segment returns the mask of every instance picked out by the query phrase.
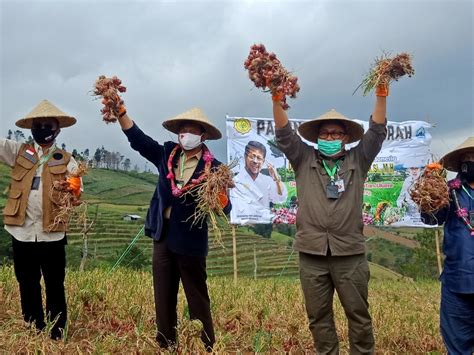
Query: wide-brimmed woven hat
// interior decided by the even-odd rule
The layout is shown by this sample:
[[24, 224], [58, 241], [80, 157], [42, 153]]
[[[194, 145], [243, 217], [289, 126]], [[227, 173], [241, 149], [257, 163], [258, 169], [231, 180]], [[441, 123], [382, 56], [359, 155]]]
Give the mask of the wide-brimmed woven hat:
[[65, 113], [58, 108], [47, 100], [43, 100], [28, 114], [23, 118], [16, 122], [16, 126], [22, 128], [31, 129], [32, 127], [33, 119], [50, 118], [54, 118], [58, 120], [60, 128], [68, 127], [73, 125], [77, 122], [75, 118]]
[[462, 155], [468, 152], [474, 152], [474, 137], [469, 137], [460, 145], [452, 151], [446, 154], [441, 160], [442, 164], [446, 169], [454, 172], [458, 172], [460, 170], [461, 160]]
[[316, 118], [312, 120], [303, 123], [299, 126], [298, 130], [301, 136], [307, 140], [311, 142], [317, 142], [320, 126], [324, 123], [328, 121], [336, 121], [341, 123], [345, 126], [346, 133], [349, 137], [348, 143], [352, 143], [357, 141], [361, 139], [364, 133], [363, 127], [359, 124], [355, 122], [338, 112], [334, 109], [331, 110]]
[[181, 126], [184, 122], [192, 122], [196, 123], [200, 125], [204, 128], [209, 140], [216, 140], [222, 138], [221, 132], [212, 124], [203, 111], [199, 108], [193, 108], [163, 122], [163, 127], [172, 132], [179, 135], [179, 130]]

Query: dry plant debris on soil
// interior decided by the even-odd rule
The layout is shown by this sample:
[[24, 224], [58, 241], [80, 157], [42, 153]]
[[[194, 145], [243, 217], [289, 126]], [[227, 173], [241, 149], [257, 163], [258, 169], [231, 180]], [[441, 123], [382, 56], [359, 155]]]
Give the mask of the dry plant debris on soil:
[[[15, 277], [13, 267], [5, 266], [0, 269], [0, 352], [34, 354], [158, 353], [200, 353], [205, 350], [198, 338], [199, 323], [190, 321], [184, 293], [180, 288], [178, 306], [178, 328], [179, 342], [177, 348], [166, 351], [157, 347], [154, 339], [156, 334], [152, 279], [151, 273], [119, 268], [113, 273], [99, 269], [83, 272], [68, 270], [66, 280], [69, 325], [65, 341], [51, 341], [45, 333], [36, 334], [34, 330], [27, 328], [21, 318], [18, 286]], [[216, 353], [244, 352], [291, 353], [314, 353], [299, 281], [295, 279], [277, 278], [255, 280], [243, 278], [234, 286], [232, 278], [220, 277], [210, 277], [208, 281], [213, 318], [217, 340], [215, 346]], [[421, 282], [373, 280], [369, 288], [369, 301], [378, 353], [410, 353], [445, 352], [439, 331], [439, 283], [435, 281]], [[335, 322], [343, 353], [348, 352], [347, 322], [340, 302], [335, 300]]]

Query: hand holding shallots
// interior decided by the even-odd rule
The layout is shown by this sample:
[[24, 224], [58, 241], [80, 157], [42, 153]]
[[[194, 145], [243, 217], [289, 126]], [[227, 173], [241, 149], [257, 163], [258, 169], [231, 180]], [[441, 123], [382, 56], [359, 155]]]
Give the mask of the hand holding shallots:
[[297, 83], [298, 78], [294, 76], [284, 68], [274, 53], [268, 53], [263, 44], [254, 44], [251, 48], [248, 58], [244, 61], [244, 67], [248, 70], [250, 80], [254, 83], [257, 88], [261, 88], [265, 91], [270, 91], [272, 95], [273, 100], [281, 102], [282, 107], [286, 110], [290, 107], [286, 102], [286, 95], [292, 98], [296, 98], [296, 94], [301, 89]]
[[398, 81], [403, 76], [408, 75], [409, 78], [415, 73], [414, 69], [412, 65], [412, 57], [410, 54], [403, 52], [391, 58], [385, 53], [380, 57], [376, 59], [369, 72], [360, 85], [355, 89], [354, 94], [361, 86], [365, 97], [369, 92], [375, 88], [377, 96], [388, 96], [388, 86], [393, 81]]
[[193, 221], [193, 225], [201, 223], [207, 219], [210, 225], [210, 229], [215, 231], [215, 236], [218, 243], [222, 244], [221, 237], [221, 231], [218, 222], [218, 217], [222, 217], [226, 222], [227, 220], [224, 210], [229, 201], [227, 194], [227, 190], [235, 186], [233, 179], [234, 174], [231, 169], [237, 164], [236, 160], [228, 165], [222, 164], [208, 172], [204, 181], [198, 184], [192, 189], [186, 192], [185, 195], [191, 195], [197, 203], [197, 207], [195, 213], [190, 217]]
[[409, 192], [412, 199], [419, 207], [421, 212], [426, 213], [433, 213], [449, 205], [449, 190], [446, 181], [446, 171], [440, 163], [433, 163], [428, 164], [420, 176], [415, 182]]
[[81, 206], [84, 202], [79, 199], [81, 192], [81, 188], [82, 184], [81, 177], [85, 175], [87, 171], [86, 163], [80, 162], [77, 169], [72, 173], [68, 174], [65, 179], [54, 181], [50, 193], [50, 198], [54, 203], [54, 207], [56, 214], [53, 224], [49, 226], [49, 230], [52, 230], [60, 224], [68, 225], [71, 216], [77, 207]]
[[103, 116], [103, 120], [107, 123], [116, 122], [118, 118], [124, 115], [126, 111], [123, 101], [119, 94], [126, 92], [126, 87], [122, 85], [121, 80], [115, 76], [108, 78], [103, 75], [101, 75], [96, 81], [94, 85], [93, 95], [102, 99], [101, 103], [105, 106], [100, 110]]

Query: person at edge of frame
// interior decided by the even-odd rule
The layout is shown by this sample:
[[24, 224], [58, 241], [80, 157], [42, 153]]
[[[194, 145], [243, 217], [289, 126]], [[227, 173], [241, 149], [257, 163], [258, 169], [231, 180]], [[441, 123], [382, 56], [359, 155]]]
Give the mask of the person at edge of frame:
[[[12, 167], [11, 179], [7, 201], [3, 212], [5, 229], [12, 237], [14, 271], [19, 285], [22, 315], [25, 321], [35, 326], [38, 331], [43, 331], [46, 327], [42, 298], [41, 276], [44, 280], [46, 296], [46, 321], [54, 323], [50, 332], [50, 337], [55, 340], [61, 339], [64, 335], [67, 319], [67, 309], [64, 282], [66, 262], [65, 246], [67, 242], [66, 234], [68, 227], [66, 223], [54, 223], [60, 209], [51, 191], [54, 183], [66, 179], [67, 175], [74, 172], [78, 166], [72, 155], [56, 146], [56, 139], [62, 128], [69, 127], [77, 123], [75, 118], [63, 112], [49, 101], [43, 100], [27, 115], [15, 123], [18, 127], [31, 130], [34, 142], [23, 143], [8, 139], [0, 138], [0, 161]], [[69, 190], [79, 197], [82, 190], [81, 178], [68, 176]]]
[[440, 277], [441, 283], [440, 325], [443, 340], [449, 354], [463, 354], [470, 355], [474, 353], [474, 137], [470, 137], [455, 149], [444, 156], [441, 160], [442, 166], [458, 175], [448, 183], [450, 194], [450, 204], [444, 208], [430, 214], [421, 212], [422, 218], [425, 223], [435, 225], [444, 225], [443, 251], [445, 256], [443, 270]]

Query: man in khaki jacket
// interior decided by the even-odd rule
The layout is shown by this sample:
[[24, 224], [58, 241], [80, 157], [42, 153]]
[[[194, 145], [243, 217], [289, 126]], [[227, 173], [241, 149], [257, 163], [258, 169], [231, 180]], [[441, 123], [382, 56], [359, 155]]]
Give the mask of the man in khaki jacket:
[[8, 197], [3, 213], [5, 228], [12, 236], [13, 257], [15, 274], [19, 284], [22, 313], [25, 321], [34, 324], [39, 331], [46, 327], [42, 301], [40, 280], [43, 275], [46, 291], [46, 312], [47, 320], [55, 322], [50, 334], [52, 339], [60, 339], [67, 320], [67, 312], [64, 285], [65, 265], [66, 224], [54, 224], [58, 209], [50, 195], [51, 189], [54, 181], [63, 180], [68, 172], [73, 172], [78, 165], [71, 155], [56, 146], [55, 140], [61, 129], [75, 124], [76, 119], [64, 113], [45, 99], [37, 105], [26, 117], [17, 121], [16, 125], [21, 128], [30, 129], [35, 142], [31, 145], [0, 138], [0, 161], [12, 167], [11, 180]]
[[[368, 309], [368, 292], [369, 270], [365, 254], [365, 239], [363, 235], [362, 207], [364, 183], [372, 163], [381, 148], [386, 135], [386, 99], [388, 87], [377, 88], [377, 98], [368, 130], [365, 134], [361, 126], [332, 109], [316, 119], [301, 124], [298, 130], [301, 136], [307, 140], [319, 144], [317, 149], [305, 143], [290, 126], [287, 116], [281, 105], [278, 95], [274, 99], [273, 110], [276, 129], [276, 140], [279, 148], [287, 157], [295, 171], [299, 206], [296, 219], [297, 229], [294, 246], [295, 250], [299, 251], [300, 269], [300, 276], [310, 327], [317, 352], [321, 354], [336, 354], [340, 351], [333, 316], [333, 295], [336, 290], [347, 317], [349, 326], [350, 350], [351, 354], [374, 353], [374, 341], [371, 319]], [[361, 141], [356, 147], [349, 150], [345, 150], [345, 144]]]

